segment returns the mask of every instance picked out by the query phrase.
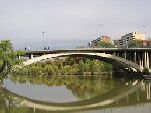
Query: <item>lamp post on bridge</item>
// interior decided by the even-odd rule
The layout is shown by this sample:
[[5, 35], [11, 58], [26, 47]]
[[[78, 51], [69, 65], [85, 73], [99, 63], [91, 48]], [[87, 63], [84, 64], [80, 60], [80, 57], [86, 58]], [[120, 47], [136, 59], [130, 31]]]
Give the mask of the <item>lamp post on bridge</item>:
[[46, 32], [42, 32], [42, 37], [43, 35], [42, 39], [43, 37], [43, 49], [46, 50], [45, 39], [46, 41]]
[[[50, 37], [48, 37], [48, 51], [50, 49], [50, 45], [51, 35], [51, 30], [50, 25], [48, 25], [48, 29], [49, 31], [47, 32], [50, 32]], [[51, 44], [52, 44], [52, 43], [51, 42]], [[53, 46], [52, 45], [52, 47], [53, 47]]]
[[99, 25], [99, 33], [100, 31], [99, 35], [101, 38], [102, 34], [103, 29], [102, 31], [103, 28], [103, 24], [99, 24], [98, 27]]
[[[48, 34], [47, 32], [42, 32], [44, 45], [44, 50], [49, 50], [50, 48], [50, 42], [51, 34], [51, 30], [52, 29], [48, 30]], [[50, 38], [49, 35], [49, 31], [50, 33]], [[47, 26], [50, 27], [50, 25]], [[48, 27], [48, 29], [49, 29], [49, 28]], [[46, 41], [46, 42], [45, 43], [45, 41]]]

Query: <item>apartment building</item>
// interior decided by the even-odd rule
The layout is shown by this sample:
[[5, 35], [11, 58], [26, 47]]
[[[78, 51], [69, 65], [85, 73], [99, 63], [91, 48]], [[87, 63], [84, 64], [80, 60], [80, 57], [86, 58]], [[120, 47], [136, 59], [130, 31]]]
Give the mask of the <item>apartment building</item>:
[[111, 43], [111, 38], [108, 36], [102, 36], [92, 41], [88, 44], [88, 46], [93, 48], [97, 47], [98, 42]]
[[116, 43], [117, 47], [127, 48], [128, 46], [129, 41], [134, 40], [138, 40], [144, 42], [146, 39], [146, 37], [144, 33], [136, 32], [131, 32], [133, 33], [129, 33], [121, 37], [121, 39], [117, 40]]

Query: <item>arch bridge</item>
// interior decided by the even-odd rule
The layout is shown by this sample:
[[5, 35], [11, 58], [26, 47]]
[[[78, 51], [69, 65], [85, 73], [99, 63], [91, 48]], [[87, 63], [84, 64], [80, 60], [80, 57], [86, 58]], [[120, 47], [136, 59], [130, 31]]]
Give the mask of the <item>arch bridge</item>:
[[[149, 53], [140, 54], [142, 53], [139, 53], [144, 51], [140, 49], [128, 49], [110, 48], [105, 48], [101, 49], [97, 48], [86, 48], [84, 49], [72, 49], [64, 50], [42, 51], [31, 51], [25, 52], [25, 56], [31, 58], [28, 60], [23, 62], [23, 66], [24, 64], [26, 66], [39, 61], [47, 59], [59, 57], [66, 56], [80, 56], [92, 58], [100, 60], [116, 65], [120, 65], [121, 68], [127, 71], [129, 71], [133, 72], [138, 73], [142, 72], [144, 68], [149, 68]], [[143, 59], [144, 57], [145, 55], [145, 59]], [[149, 50], [151, 49], [146, 49]]]

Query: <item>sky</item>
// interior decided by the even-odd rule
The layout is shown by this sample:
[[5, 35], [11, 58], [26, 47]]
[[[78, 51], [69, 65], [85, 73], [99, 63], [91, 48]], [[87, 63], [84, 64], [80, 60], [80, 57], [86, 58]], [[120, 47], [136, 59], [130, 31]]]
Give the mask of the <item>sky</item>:
[[41, 49], [45, 46], [50, 45], [50, 48], [53, 49], [72, 48], [80, 46], [86, 46], [88, 42], [95, 39], [101, 35], [107, 35], [115, 39], [119, 39], [123, 35], [130, 32], [137, 31], [145, 33], [147, 37], [151, 37], [151, 0], [0, 0], [0, 40], [7, 39], [11, 40], [16, 50], [17, 49], [23, 49], [28, 46], [32, 49]]

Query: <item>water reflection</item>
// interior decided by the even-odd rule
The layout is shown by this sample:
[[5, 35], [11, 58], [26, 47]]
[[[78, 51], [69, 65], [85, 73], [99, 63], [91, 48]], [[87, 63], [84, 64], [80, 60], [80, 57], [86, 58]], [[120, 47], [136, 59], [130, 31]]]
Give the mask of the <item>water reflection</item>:
[[[53, 92], [56, 97], [52, 98], [57, 100], [58, 98], [58, 102], [67, 102], [68, 100], [72, 101], [76, 100], [77, 101], [88, 99], [90, 99], [91, 98], [109, 91], [119, 85], [122, 85], [123, 83], [113, 80], [105, 80], [99, 79], [93, 78], [95, 79], [89, 78], [82, 78], [74, 77], [76, 76], [61, 78], [63, 77], [41, 77], [39, 76], [35, 77], [29, 76], [31, 77], [23, 76], [15, 76], [11, 77], [11, 81], [9, 80], [5, 80], [5, 84], [7, 89], [11, 90], [11, 91], [19, 94], [26, 97], [30, 97], [30, 95], [37, 95], [41, 93], [38, 91], [42, 91], [40, 92], [44, 93], [39, 96], [42, 97], [46, 97], [44, 94], [48, 94], [49, 93], [51, 97], [53, 97], [52, 92]], [[64, 95], [64, 99], [66, 94], [67, 96], [68, 97], [72, 97], [69, 99], [67, 98], [67, 101], [59, 101], [59, 96], [62, 97], [61, 95]], [[51, 101], [51, 98], [45, 98], [49, 101]], [[39, 92], [38, 94], [35, 94], [35, 92]], [[57, 94], [61, 94], [59, 95], [57, 97]], [[70, 99], [73, 98], [75, 99]]]
[[[63, 103], [48, 103], [36, 101], [34, 101], [30, 99], [24, 98], [9, 91], [3, 88], [0, 89], [0, 112], [17, 113], [43, 113], [47, 111], [48, 113], [55, 112], [66, 112], [64, 113], [71, 112], [86, 112], [90, 113], [92, 112], [96, 113], [100, 112], [105, 113], [111, 113], [120, 112], [124, 113], [131, 112], [136, 113], [134, 112], [140, 113], [144, 110], [144, 113], [150, 112], [151, 92], [151, 82], [149, 81], [133, 80], [112, 80], [86, 79], [82, 79], [74, 78], [76, 79], [68, 78], [68, 80], [64, 79], [59, 79], [57, 82], [56, 78], [52, 78], [56, 80], [54, 81], [56, 82], [53, 84], [50, 77], [47, 82], [38, 82], [43, 80], [31, 80], [30, 78], [22, 80], [16, 76], [15, 77], [11, 79], [18, 84], [18, 82], [23, 83], [21, 84], [32, 83], [38, 85], [38, 84], [47, 85], [47, 87], [61, 86], [63, 85], [67, 87], [75, 97], [79, 98], [79, 101], [74, 101]], [[92, 88], [96, 87], [96, 89]], [[94, 94], [91, 93], [96, 93]]]

